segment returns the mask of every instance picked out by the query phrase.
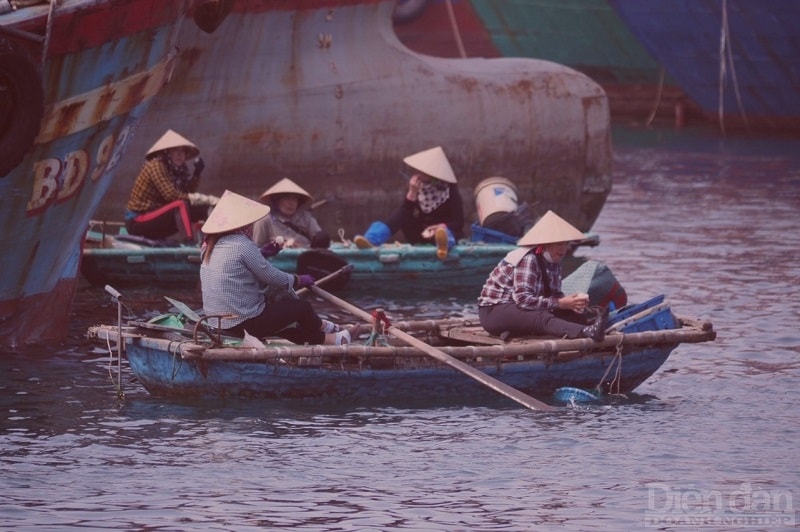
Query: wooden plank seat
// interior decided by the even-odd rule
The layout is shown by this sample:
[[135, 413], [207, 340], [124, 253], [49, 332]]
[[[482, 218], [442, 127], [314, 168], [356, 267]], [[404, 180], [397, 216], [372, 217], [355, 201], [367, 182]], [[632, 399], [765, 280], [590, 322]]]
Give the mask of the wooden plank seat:
[[544, 340], [550, 338], [544, 337], [530, 336], [512, 337], [505, 340], [498, 336], [492, 335], [486, 331], [480, 326], [456, 326], [454, 327], [444, 328], [439, 332], [440, 336], [456, 340], [472, 343], [486, 345], [502, 345], [524, 343], [534, 340]]

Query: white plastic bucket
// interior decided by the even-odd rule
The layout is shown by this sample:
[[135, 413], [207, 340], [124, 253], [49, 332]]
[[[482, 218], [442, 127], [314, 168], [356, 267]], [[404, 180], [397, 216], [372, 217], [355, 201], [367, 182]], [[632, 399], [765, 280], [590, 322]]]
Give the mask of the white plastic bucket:
[[475, 189], [475, 196], [476, 206], [479, 222], [482, 225], [487, 218], [493, 214], [500, 212], [514, 212], [518, 206], [518, 192], [516, 186], [509, 180], [502, 177], [490, 177], [480, 182]]

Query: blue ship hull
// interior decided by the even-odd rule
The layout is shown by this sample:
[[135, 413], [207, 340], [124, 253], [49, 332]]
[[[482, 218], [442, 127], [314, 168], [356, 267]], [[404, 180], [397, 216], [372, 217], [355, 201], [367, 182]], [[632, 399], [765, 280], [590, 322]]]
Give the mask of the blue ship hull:
[[608, 0], [645, 47], [663, 66], [669, 75], [705, 113], [706, 117], [725, 129], [747, 129], [800, 135], [800, 41], [797, 37], [800, 20], [800, 3], [788, 0]]

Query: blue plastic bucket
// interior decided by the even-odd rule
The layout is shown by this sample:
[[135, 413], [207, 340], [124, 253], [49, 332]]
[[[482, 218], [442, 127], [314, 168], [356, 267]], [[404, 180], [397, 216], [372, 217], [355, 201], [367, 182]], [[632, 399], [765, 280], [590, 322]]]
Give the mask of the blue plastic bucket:
[[554, 392], [554, 399], [559, 402], [566, 403], [582, 403], [599, 402], [599, 396], [596, 392], [592, 392], [578, 388], [570, 387], [561, 387]]

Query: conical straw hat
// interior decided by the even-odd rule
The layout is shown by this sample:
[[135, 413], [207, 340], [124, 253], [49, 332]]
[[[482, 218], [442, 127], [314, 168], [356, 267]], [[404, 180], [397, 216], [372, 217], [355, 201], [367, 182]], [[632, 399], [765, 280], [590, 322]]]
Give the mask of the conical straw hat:
[[533, 246], [552, 243], [574, 241], [584, 239], [584, 234], [552, 211], [548, 210], [537, 222], [517, 243], [518, 246]]
[[227, 190], [226, 190], [201, 229], [204, 234], [217, 234], [232, 231], [251, 224], [267, 215], [270, 211], [269, 206], [263, 204]]
[[193, 143], [174, 131], [170, 129], [152, 146], [146, 154], [145, 158], [149, 160], [158, 152], [172, 148], [183, 147], [188, 149], [187, 158], [190, 159], [198, 156], [200, 152], [199, 148]]
[[261, 194], [259, 198], [260, 201], [265, 201], [271, 196], [279, 194], [284, 194], [288, 193], [300, 195], [304, 198], [302, 201], [308, 200], [313, 201], [313, 197], [305, 190], [290, 179], [288, 178], [283, 178], [278, 182]]
[[423, 151], [422, 151], [406, 157], [402, 160], [413, 168], [439, 180], [450, 183], [456, 183], [457, 179], [447, 158], [442, 148], [439, 146]]

